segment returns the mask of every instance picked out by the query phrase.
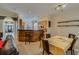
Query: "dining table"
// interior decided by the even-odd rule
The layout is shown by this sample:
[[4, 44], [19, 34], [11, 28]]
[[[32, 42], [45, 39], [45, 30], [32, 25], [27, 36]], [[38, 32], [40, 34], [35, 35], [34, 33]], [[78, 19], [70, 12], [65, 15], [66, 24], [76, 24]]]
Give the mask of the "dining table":
[[72, 43], [73, 39], [71, 38], [66, 37], [62, 36], [52, 36], [52, 37], [48, 39], [49, 45], [49, 50], [52, 54], [57, 55], [65, 55], [67, 51], [70, 47]]

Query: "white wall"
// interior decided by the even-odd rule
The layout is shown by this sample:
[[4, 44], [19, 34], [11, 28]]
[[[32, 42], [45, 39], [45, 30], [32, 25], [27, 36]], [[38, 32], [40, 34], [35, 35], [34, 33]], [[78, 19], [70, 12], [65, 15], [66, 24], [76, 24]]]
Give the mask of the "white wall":
[[4, 20], [0, 19], [0, 32], [3, 32], [3, 21]]
[[[8, 10], [6, 10], [0, 7], [0, 16], [7, 16], [12, 17], [16, 17], [18, 15], [14, 12], [12, 12]], [[3, 32], [3, 19], [0, 19], [0, 32]]]
[[16, 17], [17, 15], [18, 14], [9, 10], [4, 9], [0, 7], [0, 16], [5, 16]]
[[[0, 7], [0, 16], [4, 16], [13, 17], [17, 17], [19, 15], [17, 13], [4, 9]], [[5, 19], [0, 19], [0, 32], [3, 32], [3, 20]]]
[[[59, 35], [68, 36], [69, 33], [76, 33], [74, 34], [79, 35], [79, 27], [57, 27], [58, 23], [57, 22], [71, 20], [79, 20], [79, 9], [77, 9], [75, 10], [68, 11], [61, 13], [63, 12], [59, 12], [53, 16], [52, 17], [51, 19], [52, 23], [52, 27], [51, 31], [52, 35]], [[74, 24], [78, 24], [79, 26], [79, 22], [74, 22], [72, 23], [61, 23], [63, 24], [67, 24], [65, 25], [71, 24], [69, 25]]]

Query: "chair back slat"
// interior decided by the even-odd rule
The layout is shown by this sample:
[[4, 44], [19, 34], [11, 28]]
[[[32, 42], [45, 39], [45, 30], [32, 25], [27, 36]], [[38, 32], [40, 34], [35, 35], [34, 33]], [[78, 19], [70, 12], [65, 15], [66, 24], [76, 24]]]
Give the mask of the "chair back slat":
[[76, 35], [74, 34], [69, 34], [68, 38], [73, 38], [73, 40], [69, 49], [72, 49], [77, 39], [76, 40]]

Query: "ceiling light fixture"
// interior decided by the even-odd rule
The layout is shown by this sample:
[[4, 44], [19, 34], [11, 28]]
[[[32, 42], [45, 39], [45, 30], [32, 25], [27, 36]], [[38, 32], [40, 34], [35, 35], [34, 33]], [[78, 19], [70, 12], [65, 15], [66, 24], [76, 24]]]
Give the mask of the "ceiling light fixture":
[[56, 5], [55, 10], [59, 10], [63, 11], [63, 10], [66, 6], [66, 4], [64, 3], [62, 4], [60, 4]]

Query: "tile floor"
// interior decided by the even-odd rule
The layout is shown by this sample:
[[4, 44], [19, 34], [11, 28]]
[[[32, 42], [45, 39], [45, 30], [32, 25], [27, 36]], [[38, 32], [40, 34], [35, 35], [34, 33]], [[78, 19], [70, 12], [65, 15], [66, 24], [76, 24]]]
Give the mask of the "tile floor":
[[24, 42], [20, 42], [19, 45], [20, 56], [21, 55], [41, 55], [42, 54], [42, 50], [44, 49], [40, 48], [40, 42], [39, 41], [37, 42], [33, 42], [29, 44], [29, 42], [26, 42], [26, 45]]
[[[43, 50], [40, 46], [40, 41], [36, 42], [31, 42], [29, 45], [29, 42], [26, 42], [26, 45], [25, 42], [19, 42], [18, 48], [20, 56], [21, 55], [42, 55], [43, 51]], [[70, 51], [66, 54], [69, 55], [70, 55]], [[46, 53], [45, 54], [46, 56]]]

